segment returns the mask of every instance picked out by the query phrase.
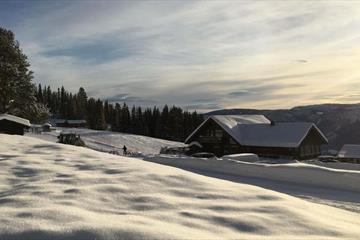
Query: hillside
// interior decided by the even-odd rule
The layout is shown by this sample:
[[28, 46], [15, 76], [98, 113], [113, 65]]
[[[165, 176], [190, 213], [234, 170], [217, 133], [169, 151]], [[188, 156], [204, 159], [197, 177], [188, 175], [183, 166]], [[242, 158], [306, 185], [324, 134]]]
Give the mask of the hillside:
[[309, 202], [284, 194], [258, 187], [207, 177], [170, 167], [148, 162], [138, 159], [122, 157], [94, 151], [89, 149], [53, 143], [29, 137], [0, 135], [0, 239], [160, 239], [294, 239], [356, 239], [360, 234], [360, 214], [324, 205]]
[[137, 153], [150, 154], [159, 154], [161, 147], [166, 147], [183, 146], [184, 144], [180, 142], [171, 141], [155, 138], [139, 135], [124, 133], [115, 132], [109, 131], [103, 131], [93, 130], [85, 128], [56, 128], [56, 131], [48, 132], [44, 132], [41, 134], [27, 134], [30, 136], [41, 139], [53, 142], [57, 142], [58, 141], [57, 137], [61, 131], [66, 132], [79, 134], [84, 141], [87, 147], [95, 150], [108, 152], [113, 151], [117, 151], [122, 154], [122, 149], [125, 144], [128, 149], [128, 151]]
[[345, 143], [360, 144], [360, 104], [323, 104], [321, 105], [313, 105], [296, 107], [291, 109], [269, 110], [245, 109], [226, 109], [209, 112], [205, 115], [226, 114], [224, 115], [237, 114], [262, 114], [275, 121], [303, 121], [316, 123], [319, 128], [323, 131], [329, 140], [329, 144], [328, 148], [339, 150]]

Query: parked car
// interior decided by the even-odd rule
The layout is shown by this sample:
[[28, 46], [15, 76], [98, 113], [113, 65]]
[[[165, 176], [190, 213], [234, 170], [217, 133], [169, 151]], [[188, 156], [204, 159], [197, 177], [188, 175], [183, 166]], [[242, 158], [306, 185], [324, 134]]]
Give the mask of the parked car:
[[72, 145], [79, 146], [85, 146], [85, 144], [83, 140], [82, 140], [80, 136], [74, 133], [60, 133], [60, 135], [58, 137], [59, 141], [58, 142], [60, 143]]
[[213, 153], [205, 152], [198, 152], [200, 153], [195, 153], [191, 155], [191, 157], [202, 158], [216, 158], [216, 157]]
[[318, 157], [318, 160], [322, 162], [339, 162], [336, 158], [335, 156], [327, 155], [322, 155]]
[[175, 154], [182, 155], [184, 154], [189, 150], [185, 147], [162, 147], [160, 151], [160, 154]]

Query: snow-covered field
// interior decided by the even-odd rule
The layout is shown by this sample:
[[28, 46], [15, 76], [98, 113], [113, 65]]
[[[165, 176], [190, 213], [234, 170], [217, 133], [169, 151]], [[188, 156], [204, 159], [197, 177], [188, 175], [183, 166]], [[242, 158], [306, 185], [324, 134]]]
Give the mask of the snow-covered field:
[[180, 142], [169, 141], [140, 135], [121, 133], [114, 132], [108, 131], [100, 131], [83, 128], [56, 128], [56, 131], [48, 132], [44, 132], [41, 134], [27, 134], [30, 136], [49, 141], [53, 142], [57, 142], [57, 137], [61, 131], [66, 132], [79, 134], [86, 144], [87, 147], [96, 150], [105, 152], [116, 151], [122, 154], [122, 149], [125, 144], [129, 152], [140, 152], [144, 154], [159, 154], [161, 147], [165, 147], [184, 146], [184, 144]]
[[325, 205], [313, 203], [291, 196], [259, 187], [209, 177], [162, 165], [133, 158], [129, 158], [102, 153], [84, 148], [53, 143], [29, 137], [0, 135], [0, 239], [189, 239], [358, 239], [360, 235], [360, 214]]

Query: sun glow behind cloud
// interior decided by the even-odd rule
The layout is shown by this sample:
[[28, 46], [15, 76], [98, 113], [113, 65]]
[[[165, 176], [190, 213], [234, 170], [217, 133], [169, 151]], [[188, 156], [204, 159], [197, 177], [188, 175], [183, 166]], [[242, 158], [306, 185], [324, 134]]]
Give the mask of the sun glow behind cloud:
[[294, 1], [250, 1], [206, 1], [202, 2], [176, 1], [93, 2], [76, 1], [59, 3], [35, 2], [28, 8], [25, 2], [9, 3], [0, 3], [0, 13], [11, 10], [18, 13], [12, 16], [0, 14], [0, 22], [14, 31], [30, 61], [35, 72], [35, 81], [56, 87], [63, 85], [73, 90], [83, 85], [92, 96], [106, 98], [121, 102], [125, 100], [132, 104], [151, 105], [174, 104], [203, 111], [219, 108], [252, 107], [261, 108], [284, 108], [298, 105], [331, 102], [360, 102], [360, 71], [358, 65], [360, 58], [360, 4], [356, 2]]

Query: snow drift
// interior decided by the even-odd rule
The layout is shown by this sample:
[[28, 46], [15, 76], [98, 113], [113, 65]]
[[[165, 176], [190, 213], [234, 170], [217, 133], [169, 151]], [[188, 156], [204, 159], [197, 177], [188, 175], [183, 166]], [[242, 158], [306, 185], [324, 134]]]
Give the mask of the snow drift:
[[29, 137], [0, 135], [0, 239], [151, 239], [325, 239], [357, 239], [360, 234], [360, 215], [352, 212], [306, 201], [280, 193], [249, 185], [241, 184], [203, 176], [171, 167], [131, 158], [122, 157], [98, 152], [84, 148], [47, 142]]

